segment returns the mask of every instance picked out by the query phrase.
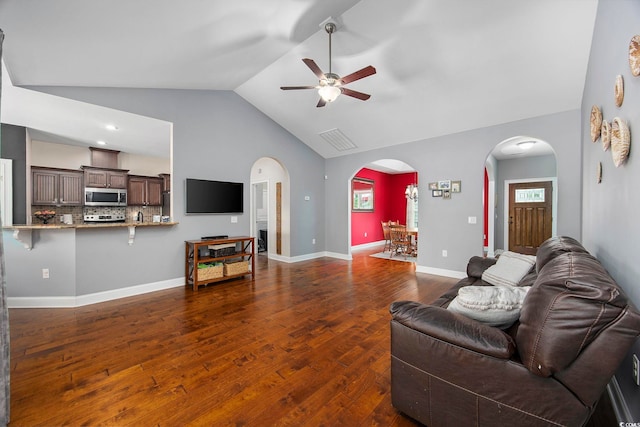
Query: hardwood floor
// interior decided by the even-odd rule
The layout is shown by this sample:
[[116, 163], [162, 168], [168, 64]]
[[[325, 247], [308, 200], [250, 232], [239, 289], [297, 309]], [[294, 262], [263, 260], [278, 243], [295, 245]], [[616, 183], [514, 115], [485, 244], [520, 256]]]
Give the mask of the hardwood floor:
[[393, 409], [390, 398], [389, 303], [402, 299], [432, 301], [457, 280], [415, 273], [413, 264], [368, 257], [377, 250], [357, 252], [351, 262], [326, 258], [291, 264], [270, 261], [258, 255], [256, 280], [241, 279], [209, 285], [194, 293], [188, 286], [74, 309], [10, 309], [11, 349], [11, 426], [106, 425], [128, 426], [229, 425], [357, 426], [361, 425], [412, 426], [416, 424]]

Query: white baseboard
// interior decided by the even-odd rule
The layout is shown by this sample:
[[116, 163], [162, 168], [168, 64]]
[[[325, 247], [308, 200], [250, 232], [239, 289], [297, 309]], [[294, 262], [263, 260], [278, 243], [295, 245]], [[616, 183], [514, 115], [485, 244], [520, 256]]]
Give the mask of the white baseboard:
[[65, 296], [59, 297], [55, 296], [45, 297], [7, 297], [7, 304], [9, 308], [70, 308], [83, 306], [147, 293], [176, 287], [185, 286], [184, 276], [179, 278], [124, 288], [77, 296]]
[[[124, 288], [77, 296], [52, 296], [30, 297], [7, 297], [7, 304], [9, 308], [73, 308], [147, 293], [181, 286], [185, 286], [184, 277]], [[287, 257], [269, 254], [269, 258], [278, 261], [289, 263], [299, 262], [324, 257], [330, 257], [348, 261], [352, 260], [352, 255], [324, 251], [295, 257]], [[421, 266], [416, 265], [416, 272], [455, 278], [466, 278], [466, 273], [450, 270]]]
[[382, 241], [371, 242], [353, 246], [351, 246], [352, 251], [355, 250], [368, 249], [380, 246], [384, 246], [385, 242], [385, 240], [380, 240]]
[[416, 272], [448, 277], [460, 279], [467, 277], [466, 272], [462, 272], [453, 270], [442, 269], [438, 268], [423, 266], [416, 265]]
[[315, 253], [292, 257], [287, 257], [279, 255], [268, 254], [269, 259], [271, 259], [287, 263], [292, 263], [310, 260], [325, 257], [329, 257], [341, 259], [346, 260], [352, 260], [352, 256], [348, 255], [324, 251]]

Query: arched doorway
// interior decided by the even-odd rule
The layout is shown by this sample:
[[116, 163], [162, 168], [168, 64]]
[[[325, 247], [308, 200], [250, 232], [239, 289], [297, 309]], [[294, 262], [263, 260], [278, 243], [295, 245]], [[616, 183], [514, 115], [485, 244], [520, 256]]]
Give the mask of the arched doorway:
[[[398, 221], [402, 224], [407, 224], [407, 220], [415, 222], [411, 225], [417, 229], [418, 191], [418, 180], [417, 171], [405, 162], [394, 159], [382, 159], [364, 165], [359, 169], [354, 171], [348, 183], [349, 189], [349, 231], [350, 249], [384, 244], [384, 237], [381, 222], [386, 221]], [[354, 194], [353, 187], [354, 179], [370, 183], [372, 187], [373, 204], [372, 209], [354, 209]], [[406, 193], [407, 187], [412, 185], [416, 188], [411, 193], [412, 199], [408, 199]], [[408, 212], [408, 200], [412, 200], [413, 212]]]
[[269, 157], [264, 157], [257, 160], [252, 166], [250, 180], [251, 184], [250, 201], [250, 228], [251, 236], [256, 237], [258, 254], [264, 254], [274, 259], [290, 257], [290, 183], [289, 174], [285, 167], [277, 160]]
[[[557, 224], [557, 163], [554, 150], [546, 141], [526, 136], [516, 136], [498, 143], [487, 157], [485, 164], [484, 208], [485, 222], [485, 237], [484, 252], [489, 256], [494, 256], [497, 250], [515, 250], [521, 252], [535, 252], [537, 242], [545, 236], [556, 236]], [[518, 221], [527, 220], [526, 230], [534, 225], [542, 227], [542, 220], [529, 221], [533, 216], [518, 214], [520, 207], [526, 207], [527, 212], [541, 212], [538, 218], [548, 218], [550, 222], [539, 235], [534, 236], [527, 248], [523, 250], [519, 238], [514, 244], [514, 227], [519, 226]], [[547, 204], [548, 208], [541, 206], [542, 200]]]

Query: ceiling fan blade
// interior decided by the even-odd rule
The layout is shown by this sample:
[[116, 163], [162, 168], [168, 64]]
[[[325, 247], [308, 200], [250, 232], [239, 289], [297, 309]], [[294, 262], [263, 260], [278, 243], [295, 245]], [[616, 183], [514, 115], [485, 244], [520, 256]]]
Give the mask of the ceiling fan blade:
[[316, 64], [314, 60], [307, 58], [302, 59], [302, 60], [311, 70], [320, 80], [326, 79], [324, 74], [317, 64]]
[[342, 85], [367, 77], [376, 73], [376, 69], [372, 66], [368, 66], [364, 68], [346, 76], [341, 78]]
[[324, 107], [326, 105], [326, 101], [321, 97], [319, 100], [317, 105], [315, 106], [318, 107]]
[[342, 87], [341, 90], [342, 94], [356, 98], [364, 101], [369, 99], [371, 95], [346, 88]]
[[280, 89], [285, 90], [292, 90], [309, 89], [315, 89], [318, 87], [316, 86], [287, 86], [285, 87], [280, 87]]

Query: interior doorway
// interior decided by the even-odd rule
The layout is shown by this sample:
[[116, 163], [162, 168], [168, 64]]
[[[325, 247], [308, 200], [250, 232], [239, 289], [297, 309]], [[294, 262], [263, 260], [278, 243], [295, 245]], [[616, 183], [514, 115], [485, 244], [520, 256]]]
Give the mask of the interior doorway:
[[[417, 240], [419, 208], [418, 185], [418, 173], [413, 167], [402, 161], [394, 159], [382, 159], [363, 165], [361, 169], [356, 170], [347, 183], [349, 190], [348, 201], [350, 250], [379, 246], [382, 252], [386, 241], [382, 222], [393, 221], [412, 228]], [[357, 195], [354, 191], [354, 180], [361, 180], [368, 183], [367, 191], [370, 192], [370, 198], [372, 205], [365, 208], [358, 203]]]
[[269, 208], [268, 210], [269, 202], [269, 181], [252, 182], [252, 208], [253, 220], [252, 224], [254, 232], [253, 233], [257, 240], [256, 246], [258, 254], [267, 254], [268, 252]]
[[270, 258], [286, 261], [290, 255], [290, 183], [289, 174], [285, 167], [275, 158], [264, 157], [257, 160], [251, 168], [250, 186], [251, 190], [250, 199], [250, 235], [256, 238], [256, 249], [259, 254], [266, 254]]
[[555, 152], [550, 144], [545, 141], [529, 136], [515, 136], [498, 143], [485, 159], [483, 195], [484, 213], [485, 220], [484, 225], [483, 253], [489, 257], [494, 257], [497, 252], [504, 250], [509, 250], [509, 238], [514, 232], [509, 230], [509, 204], [510, 198], [508, 184], [513, 183], [551, 181], [551, 236], [555, 236], [557, 232], [557, 164]]

